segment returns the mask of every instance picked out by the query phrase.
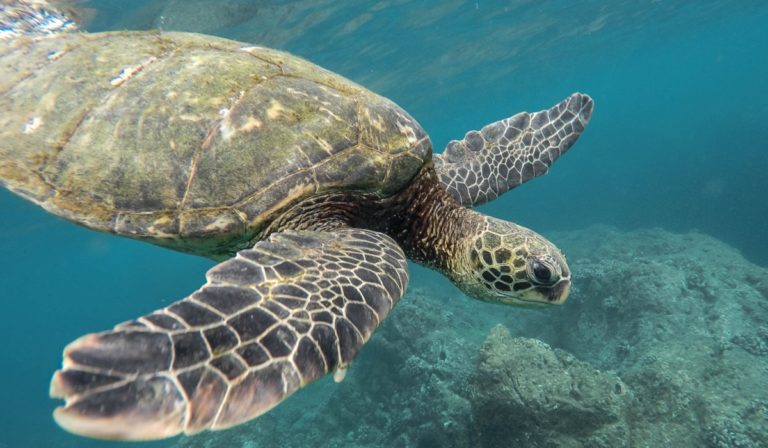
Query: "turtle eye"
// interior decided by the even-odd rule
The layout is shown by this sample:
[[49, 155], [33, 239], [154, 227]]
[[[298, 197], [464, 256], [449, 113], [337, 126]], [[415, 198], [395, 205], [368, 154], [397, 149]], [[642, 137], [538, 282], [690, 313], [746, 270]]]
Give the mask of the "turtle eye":
[[533, 275], [533, 279], [538, 283], [543, 284], [548, 284], [552, 282], [552, 277], [553, 277], [551, 269], [544, 264], [534, 259], [530, 265], [531, 271]]

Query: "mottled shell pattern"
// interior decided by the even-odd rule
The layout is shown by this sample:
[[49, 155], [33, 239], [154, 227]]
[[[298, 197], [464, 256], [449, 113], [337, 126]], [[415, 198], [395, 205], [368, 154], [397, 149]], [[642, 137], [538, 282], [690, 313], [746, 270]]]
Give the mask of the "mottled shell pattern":
[[5, 186], [58, 215], [88, 227], [148, 241], [192, 253], [214, 256], [246, 247], [262, 237], [266, 226], [288, 208], [307, 197], [334, 191], [357, 191], [389, 196], [403, 189], [431, 157], [431, 142], [417, 122], [395, 104], [346, 79], [289, 54], [218, 38], [185, 33], [72, 33], [40, 38], [19, 38], [0, 53], [0, 178]]

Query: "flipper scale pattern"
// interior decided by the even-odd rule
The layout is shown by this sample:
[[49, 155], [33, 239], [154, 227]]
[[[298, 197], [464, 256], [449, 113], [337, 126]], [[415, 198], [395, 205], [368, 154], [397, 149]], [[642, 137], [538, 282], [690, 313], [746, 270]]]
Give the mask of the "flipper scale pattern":
[[589, 121], [593, 107], [593, 101], [589, 96], [576, 92], [550, 109], [532, 113], [522, 112], [513, 116], [485, 126], [479, 131], [469, 131], [462, 140], [452, 140], [442, 154], [433, 155], [436, 170], [441, 182], [449, 193], [465, 206], [472, 207], [492, 200], [509, 190], [535, 177], [546, 173], [549, 167], [572, 146], [581, 134]]
[[408, 279], [406, 258], [397, 244], [384, 234], [360, 229], [342, 229], [331, 232], [289, 231], [276, 234], [210, 269], [206, 284], [186, 298], [156, 312], [118, 326], [111, 331], [84, 336], [66, 347], [63, 367], [52, 380], [51, 394], [68, 402], [54, 413], [60, 424], [71, 431], [96, 437], [135, 440], [165, 437], [181, 432], [195, 433], [205, 429], [224, 429], [265, 413], [297, 389], [327, 373], [347, 367], [405, 291]]

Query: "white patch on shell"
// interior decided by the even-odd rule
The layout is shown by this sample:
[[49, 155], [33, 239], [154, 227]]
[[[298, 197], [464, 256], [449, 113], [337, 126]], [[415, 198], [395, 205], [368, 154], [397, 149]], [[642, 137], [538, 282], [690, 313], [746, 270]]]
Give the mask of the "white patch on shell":
[[[334, 97], [338, 98], [342, 98], [342, 95], [337, 91], [328, 87], [323, 85], [321, 85], [317, 86], [327, 94]], [[330, 103], [325, 102], [323, 104], [327, 105]]]
[[236, 130], [232, 128], [231, 123], [229, 119], [230, 115], [230, 109], [224, 108], [218, 111], [221, 117], [222, 117], [221, 122], [219, 129], [221, 135], [224, 140], [229, 140], [236, 131]]
[[249, 116], [245, 123], [237, 129], [238, 131], [249, 132], [259, 128], [262, 126], [262, 122], [253, 116]]
[[54, 37], [60, 33], [77, 30], [74, 22], [62, 14], [48, 7], [44, 0], [28, 0], [19, 2], [6, 1], [0, 2], [3, 14], [0, 32], [0, 40], [8, 40], [23, 36], [29, 36], [37, 38], [43, 38]]
[[236, 104], [241, 100], [244, 95], [245, 91], [240, 91], [237, 97], [230, 98], [230, 108], [223, 108], [219, 110], [219, 113], [222, 118], [220, 122], [219, 131], [224, 141], [230, 140], [229, 139], [240, 130], [233, 125], [231, 118], [231, 113]]
[[213, 232], [226, 229], [227, 227], [231, 225], [231, 219], [227, 216], [223, 216], [218, 218], [214, 221], [206, 226], [205, 226], [204, 230], [208, 232]]
[[401, 134], [405, 135], [409, 143], [410, 144], [415, 144], [418, 140], [415, 131], [411, 126], [407, 124], [403, 124], [398, 121], [397, 126]]
[[259, 50], [263, 48], [264, 47], [254, 46], [248, 46], [246, 47], [241, 47], [240, 50], [245, 52], [249, 52], [249, 53], [255, 50]]
[[118, 87], [133, 76], [142, 70], [147, 66], [157, 60], [156, 56], [151, 56], [143, 62], [137, 65], [130, 67], [126, 67], [122, 69], [119, 74], [110, 80], [110, 84], [114, 87]]
[[368, 108], [364, 109], [364, 114], [368, 119], [372, 126], [380, 132], [382, 133], [385, 132], [383, 121], [378, 114], [374, 116]]
[[23, 134], [30, 134], [34, 132], [42, 125], [43, 121], [38, 117], [31, 117], [25, 124], [22, 130]]
[[274, 99], [272, 99], [269, 107], [266, 112], [268, 119], [275, 119], [282, 115], [282, 113], [286, 110], [281, 103]]
[[0, 40], [9, 40], [17, 37], [21, 35], [21, 33], [15, 30], [3, 28], [4, 29], [0, 29]]
[[330, 154], [334, 153], [333, 152], [333, 148], [332, 145], [327, 142], [326, 140], [321, 138], [315, 137], [316, 140], [324, 150]]
[[317, 97], [313, 96], [310, 96], [307, 92], [300, 90], [295, 89], [291, 87], [287, 87], [286, 90], [288, 92], [295, 95], [298, 95], [310, 98], [317, 100]]
[[50, 52], [47, 57], [48, 61], [53, 62], [55, 61], [68, 52], [68, 50], [64, 49], [66, 50], [59, 50]]
[[193, 70], [197, 68], [206, 64], [206, 59], [202, 57], [196, 55], [189, 58], [190, 62], [187, 66], [188, 69], [192, 69]]
[[169, 238], [175, 236], [175, 235], [165, 232], [159, 229], [165, 227], [172, 222], [172, 219], [168, 217], [162, 217], [154, 221], [154, 222], [148, 229], [148, 233], [155, 237], [162, 238]]
[[54, 33], [66, 28], [71, 21], [65, 19], [61, 17], [52, 16], [48, 21], [41, 23], [38, 29], [47, 33]]
[[320, 107], [319, 110], [327, 114], [334, 119], [340, 122], [344, 122], [344, 120], [340, 117], [330, 110], [324, 107]]
[[[333, 104], [328, 101], [324, 101], [318, 96], [310, 94], [304, 91], [295, 89], [290, 87], [285, 89], [290, 93], [296, 95], [305, 96], [303, 97], [309, 98], [316, 102], [325, 106], [330, 106]], [[323, 88], [323, 86], [317, 86], [327, 93], [331, 93], [328, 88]], [[337, 96], [339, 95], [334, 95]]]

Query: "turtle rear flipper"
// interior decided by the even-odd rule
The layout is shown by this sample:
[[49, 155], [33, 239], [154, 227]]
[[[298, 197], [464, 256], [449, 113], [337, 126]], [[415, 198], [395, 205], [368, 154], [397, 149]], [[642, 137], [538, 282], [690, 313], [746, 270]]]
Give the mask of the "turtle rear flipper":
[[330, 232], [285, 232], [274, 235], [209, 270], [206, 284], [188, 297], [150, 315], [117, 326], [114, 330], [82, 337], [65, 348], [63, 368], [54, 375], [51, 386], [51, 396], [65, 399], [67, 403], [53, 414], [60, 425], [71, 432], [92, 437], [131, 440], [146, 440], [233, 426], [263, 414], [300, 387], [327, 373], [347, 366], [404, 292], [408, 278], [406, 257], [394, 241], [380, 233], [356, 229], [343, 229]]
[[433, 155], [437, 173], [442, 184], [453, 197], [466, 206], [475, 206], [492, 200], [509, 190], [539, 175], [546, 173], [550, 165], [568, 150], [581, 134], [588, 123], [593, 109], [593, 101], [587, 94], [575, 93], [549, 109], [533, 113], [522, 112], [513, 116], [485, 126], [479, 131], [469, 131], [461, 141], [450, 141], [443, 153]]

